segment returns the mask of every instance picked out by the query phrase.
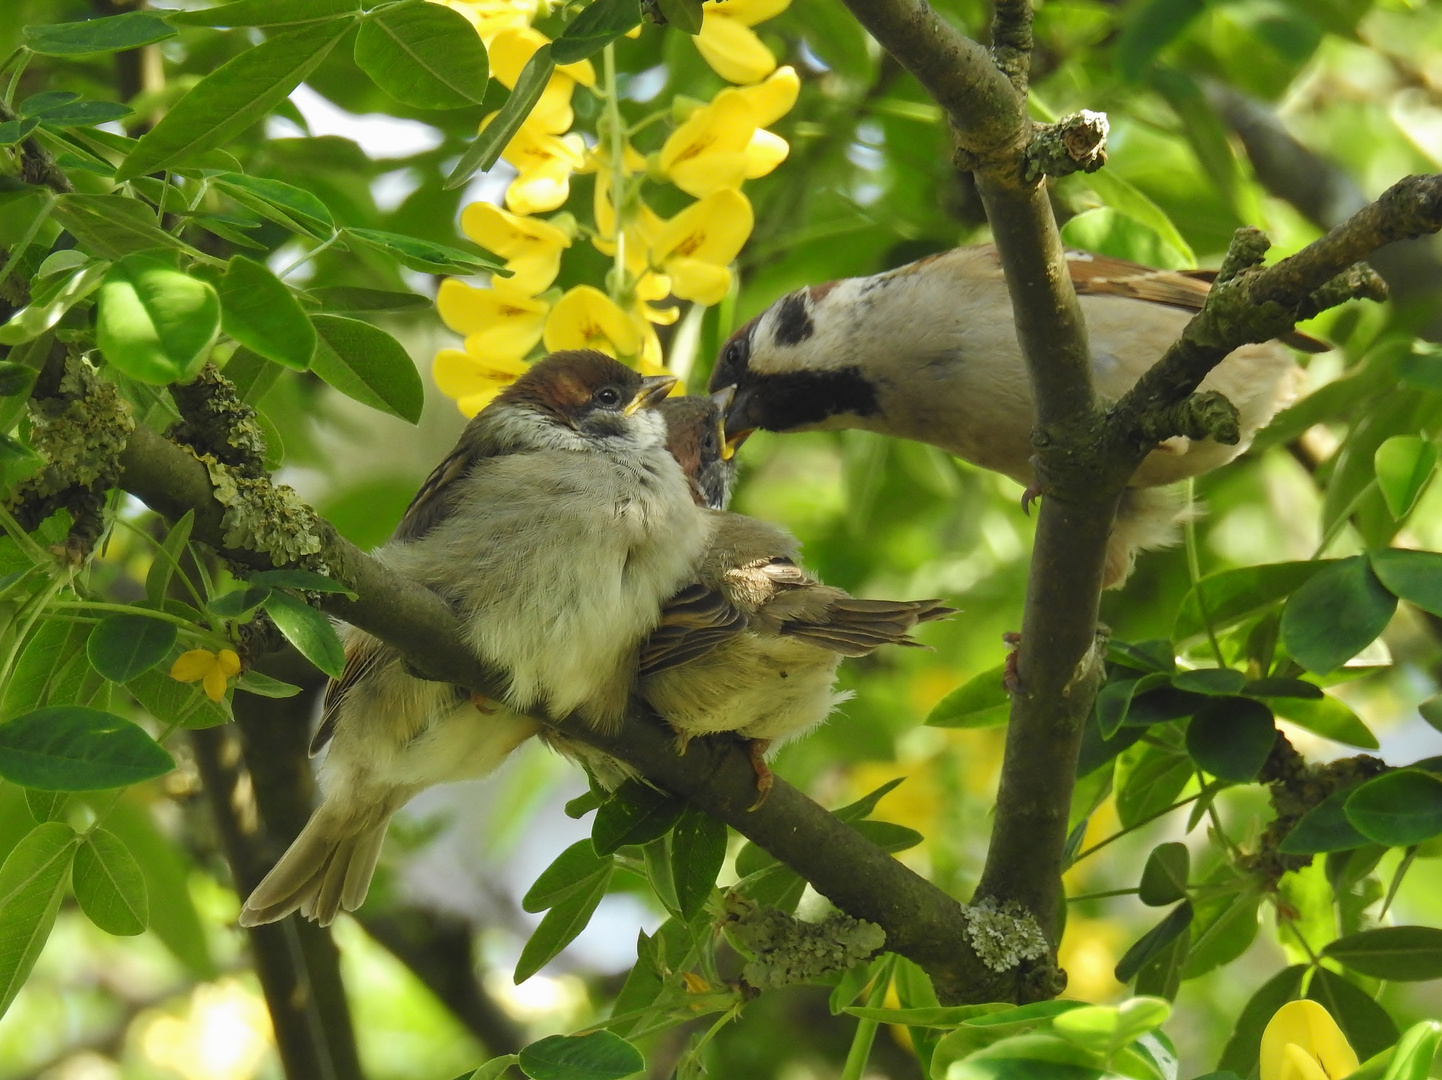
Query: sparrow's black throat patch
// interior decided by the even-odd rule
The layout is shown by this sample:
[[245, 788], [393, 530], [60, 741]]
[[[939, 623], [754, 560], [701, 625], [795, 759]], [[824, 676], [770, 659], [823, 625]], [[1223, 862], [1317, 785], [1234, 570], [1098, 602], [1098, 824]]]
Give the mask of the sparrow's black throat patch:
[[826, 371], [802, 371], [768, 374], [752, 373], [747, 376], [738, 390], [738, 398], [745, 399], [734, 422], [728, 417], [727, 430], [731, 431], [744, 427], [756, 427], [781, 432], [822, 422], [832, 416], [850, 414], [865, 417], [879, 414], [880, 407], [876, 388], [855, 365]]

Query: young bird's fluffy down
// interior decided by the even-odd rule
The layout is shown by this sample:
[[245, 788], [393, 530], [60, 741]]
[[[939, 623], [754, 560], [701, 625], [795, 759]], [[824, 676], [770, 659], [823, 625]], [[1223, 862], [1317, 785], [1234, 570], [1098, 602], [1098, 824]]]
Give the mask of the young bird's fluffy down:
[[476, 417], [412, 502], [392, 540], [375, 554], [384, 564], [442, 594], [464, 620], [476, 656], [509, 674], [504, 700], [479, 710], [453, 686], [412, 677], [395, 651], [359, 630], [348, 631], [346, 672], [327, 691], [324, 719], [311, 749], [330, 748], [320, 774], [324, 799], [297, 840], [247, 900], [239, 920], [244, 926], [274, 921], [297, 909], [325, 924], [364, 901], [390, 815], [421, 789], [435, 783], [485, 775], [540, 726], [519, 711], [543, 711], [559, 718], [574, 712], [602, 730], [619, 722], [634, 680], [639, 646], [659, 620], [660, 606], [695, 575], [709, 529], [680, 468], [665, 448], [665, 422], [654, 406], [675, 380], [669, 376], [645, 378], [598, 352], [561, 352], [539, 362]]
[[[804, 288], [775, 302], [726, 342], [711, 381], [712, 389], [734, 386], [735, 396], [726, 424], [729, 432], [760, 428], [776, 431], [857, 428], [923, 441], [1031, 487], [1034, 410], [1030, 381], [1015, 333], [1009, 296], [995, 248], [985, 245], [950, 250], [885, 273]], [[1154, 490], [1223, 465], [1245, 450], [1256, 433], [1297, 396], [1300, 373], [1289, 350], [1276, 341], [1237, 348], [1212, 371], [1199, 388], [1222, 392], [1240, 412], [1242, 439], [1236, 446], [1176, 438], [1162, 444], [1142, 462], [1124, 496], [1108, 553], [1105, 583], [1114, 587], [1126, 579], [1137, 549], [1171, 543], [1180, 506], [1176, 494]], [[1210, 289], [1205, 275], [1158, 271], [1100, 255], [1069, 251], [1068, 264], [1087, 324], [1096, 392], [1106, 402], [1121, 397], [1177, 338]], [[1317, 343], [1297, 335], [1299, 347], [1316, 349]]]
[[[798, 736], [817, 725], [848, 695], [835, 691], [836, 671], [842, 658], [864, 656], [885, 644], [917, 646], [908, 634], [914, 626], [952, 613], [937, 600], [905, 601], [860, 600], [808, 577], [795, 561], [799, 545], [783, 528], [745, 516], [713, 509], [707, 512], [714, 528], [696, 580], [671, 600], [641, 653], [640, 694], [684, 739], [695, 735], [734, 731], [750, 741], [762, 799], [772, 782], [761, 756], [773, 742]], [[722, 404], [701, 399], [676, 399], [666, 407], [672, 452], [697, 482], [696, 493], [730, 491], [730, 447], [720, 435]]]

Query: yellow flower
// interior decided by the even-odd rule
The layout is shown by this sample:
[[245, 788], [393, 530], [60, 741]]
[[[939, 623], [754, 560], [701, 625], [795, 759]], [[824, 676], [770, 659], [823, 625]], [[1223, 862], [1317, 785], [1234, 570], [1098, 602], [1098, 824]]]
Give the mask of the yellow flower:
[[479, 245], [507, 260], [506, 265], [514, 273], [503, 281], [510, 289], [533, 296], [549, 287], [559, 272], [561, 252], [571, 244], [571, 238], [564, 230], [539, 219], [514, 215], [491, 204], [479, 202], [466, 206], [461, 215], [462, 231]]
[[[588, 59], [557, 67], [526, 122], [542, 132], [559, 135], [569, 130], [574, 120], [570, 97], [577, 82], [589, 87], [595, 84], [595, 71]], [[513, 89], [525, 65], [536, 51], [549, 40], [544, 35], [528, 27], [511, 27], [498, 32], [488, 46], [492, 76], [509, 89]]]
[[239, 674], [241, 667], [238, 655], [230, 649], [222, 649], [217, 653], [202, 648], [184, 652], [175, 662], [170, 672], [171, 677], [181, 682], [188, 683], [202, 680], [204, 691], [211, 700], [218, 703], [224, 698], [228, 679]]
[[1322, 1005], [1310, 1000], [1297, 1000], [1285, 1004], [1274, 1014], [1263, 1035], [1260, 1052], [1260, 1080], [1337, 1080], [1357, 1070], [1359, 1063], [1356, 1055], [1328, 1011]]
[[800, 82], [792, 67], [779, 68], [766, 82], [751, 87], [723, 89], [710, 104], [697, 108], [667, 139], [658, 156], [659, 170], [682, 190], [701, 198], [723, 187], [739, 187], [743, 180], [767, 175], [786, 157], [790, 149], [784, 139], [761, 128], [781, 117], [794, 106]]
[[[526, 215], [551, 211], [561, 206], [569, 196], [569, 180], [572, 173], [585, 165], [585, 145], [579, 135], [571, 134], [560, 137], [543, 131], [528, 122], [522, 125], [503, 152], [503, 157], [517, 169], [519, 174], [506, 191], [506, 206], [516, 214]], [[493, 120], [497, 114], [493, 114], [482, 123], [482, 129]]]
[[455, 279], [446, 279], [441, 284], [437, 298], [437, 308], [445, 324], [455, 332], [466, 335], [465, 349], [468, 353], [491, 362], [523, 359], [540, 339], [550, 306], [546, 301], [532, 297], [501, 282], [494, 282], [490, 288], [477, 289]]
[[730, 288], [731, 276], [728, 264], [734, 259], [749, 236], [753, 225], [753, 214], [750, 204], [738, 190], [725, 188], [697, 201], [669, 220], [653, 224], [646, 231], [652, 264], [664, 270], [671, 280], [671, 291], [675, 296], [707, 305], [718, 303]]
[[482, 41], [488, 44], [501, 30], [528, 26], [538, 13], [538, 0], [433, 0], [458, 12], [474, 25]]
[[[588, 169], [595, 173], [593, 204], [593, 215], [599, 241], [596, 246], [606, 254], [614, 254], [614, 245], [607, 249], [604, 241], [614, 241], [616, 234], [616, 214], [613, 195], [615, 173], [608, 150], [598, 146], [591, 153], [588, 163]], [[626, 177], [645, 170], [647, 161], [627, 143], [623, 151], [623, 167]]]
[[489, 403], [498, 393], [517, 379], [530, 366], [526, 361], [476, 355], [470, 352], [444, 348], [436, 356], [433, 365], [433, 377], [438, 390], [455, 400], [463, 416], [472, 417]]
[[754, 83], [764, 78], [776, 68], [776, 60], [750, 27], [778, 14], [788, 6], [790, 0], [709, 0], [703, 6], [703, 24], [700, 34], [694, 39], [702, 56], [718, 75], [730, 82], [740, 84]]
[[571, 289], [556, 303], [545, 325], [544, 344], [549, 352], [565, 349], [596, 349], [615, 357], [635, 357], [642, 352], [644, 323], [627, 314], [604, 293], [594, 287], [583, 285]]

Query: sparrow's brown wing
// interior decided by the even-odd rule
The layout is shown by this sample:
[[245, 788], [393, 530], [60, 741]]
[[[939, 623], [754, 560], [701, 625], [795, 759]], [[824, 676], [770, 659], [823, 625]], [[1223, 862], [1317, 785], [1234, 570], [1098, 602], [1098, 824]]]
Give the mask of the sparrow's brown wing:
[[424, 536], [452, 512], [459, 497], [458, 487], [455, 482], [466, 475], [481, 456], [472, 448], [462, 444], [443, 460], [427, 478], [407, 508], [393, 535], [395, 540], [417, 540]]
[[385, 648], [382, 642], [365, 635], [355, 637], [346, 649], [344, 666], [340, 678], [330, 680], [325, 692], [321, 722], [309, 746], [309, 755], [316, 756], [334, 736], [339, 706], [345, 695], [358, 681], [372, 671], [381, 658]]
[[[1138, 299], [1191, 311], [1200, 311], [1218, 273], [1213, 270], [1166, 271], [1145, 267], [1125, 260], [1092, 253], [1067, 251], [1067, 265], [1078, 295], [1109, 295]], [[1280, 339], [1303, 352], [1316, 353], [1329, 351], [1333, 346], [1293, 329]]]
[[918, 623], [946, 617], [956, 611], [937, 600], [907, 601], [889, 601], [857, 599], [843, 594], [828, 603], [822, 616], [814, 619], [789, 619], [780, 624], [780, 632], [848, 657], [865, 656], [887, 643], [918, 648], [920, 644], [909, 637], [910, 630]]
[[746, 615], [719, 593], [700, 584], [693, 584], [676, 593], [662, 609], [661, 620], [642, 647], [638, 673], [644, 677], [679, 666], [706, 654], [724, 641], [745, 629], [748, 621]]

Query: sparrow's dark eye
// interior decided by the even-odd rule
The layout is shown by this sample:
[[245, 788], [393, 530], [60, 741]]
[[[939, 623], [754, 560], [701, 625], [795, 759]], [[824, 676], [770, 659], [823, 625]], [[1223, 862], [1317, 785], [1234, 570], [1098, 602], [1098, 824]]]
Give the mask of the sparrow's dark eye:
[[618, 389], [612, 386], [608, 386], [598, 389], [593, 395], [593, 400], [597, 405], [607, 408], [614, 408], [621, 404], [622, 394]]

